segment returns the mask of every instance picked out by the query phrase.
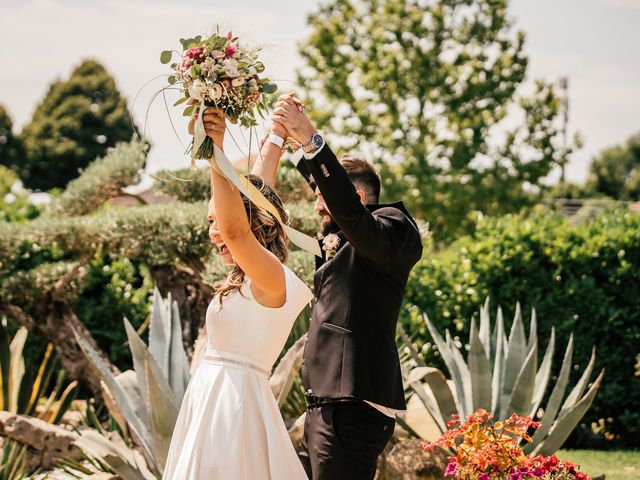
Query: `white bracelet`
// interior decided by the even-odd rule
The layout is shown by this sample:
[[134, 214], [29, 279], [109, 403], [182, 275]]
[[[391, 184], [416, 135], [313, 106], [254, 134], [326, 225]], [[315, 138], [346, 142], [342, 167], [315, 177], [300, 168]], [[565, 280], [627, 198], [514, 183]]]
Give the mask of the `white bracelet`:
[[281, 148], [283, 147], [284, 143], [284, 139], [281, 137], [275, 134], [269, 134], [266, 140], [267, 141], [276, 145]]

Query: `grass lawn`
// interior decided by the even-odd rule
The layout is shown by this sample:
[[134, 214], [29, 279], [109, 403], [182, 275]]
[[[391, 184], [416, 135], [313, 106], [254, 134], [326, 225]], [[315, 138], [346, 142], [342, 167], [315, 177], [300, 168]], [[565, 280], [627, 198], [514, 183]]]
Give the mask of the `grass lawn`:
[[607, 480], [636, 480], [640, 479], [640, 451], [606, 451], [584, 450], [560, 450], [557, 454], [558, 458], [572, 462], [580, 465], [583, 472], [588, 474], [593, 477], [604, 474]]

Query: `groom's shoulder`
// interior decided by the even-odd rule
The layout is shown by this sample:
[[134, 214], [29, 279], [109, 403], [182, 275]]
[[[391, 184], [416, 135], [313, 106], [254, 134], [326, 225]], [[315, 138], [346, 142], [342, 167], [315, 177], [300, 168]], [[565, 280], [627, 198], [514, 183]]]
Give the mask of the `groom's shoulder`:
[[383, 204], [373, 204], [367, 205], [367, 207], [374, 217], [384, 217], [399, 222], [400, 224], [412, 227], [410, 230], [415, 230], [416, 233], [419, 233], [416, 221], [415, 221], [402, 202], [398, 201], [393, 203]]

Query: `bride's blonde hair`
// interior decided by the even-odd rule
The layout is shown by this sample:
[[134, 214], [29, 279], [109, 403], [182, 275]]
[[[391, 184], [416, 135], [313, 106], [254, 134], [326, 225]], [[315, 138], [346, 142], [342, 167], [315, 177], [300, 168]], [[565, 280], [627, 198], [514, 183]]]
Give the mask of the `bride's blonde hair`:
[[[251, 231], [261, 245], [271, 252], [284, 264], [288, 258], [286, 235], [283, 227], [272, 214], [257, 207], [245, 196], [241, 195], [250, 225]], [[277, 210], [283, 222], [288, 225], [289, 216], [280, 197], [270, 185], [257, 175], [249, 174], [247, 178]], [[245, 274], [238, 265], [234, 264], [233, 268], [224, 281], [215, 286], [215, 291], [222, 301], [225, 296], [241, 288], [245, 278]]]

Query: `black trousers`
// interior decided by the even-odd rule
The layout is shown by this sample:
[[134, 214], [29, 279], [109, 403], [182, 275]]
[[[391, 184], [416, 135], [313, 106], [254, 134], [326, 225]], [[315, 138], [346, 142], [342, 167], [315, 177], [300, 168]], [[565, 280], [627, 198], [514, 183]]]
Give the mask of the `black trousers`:
[[306, 416], [303, 441], [299, 453], [299, 457], [309, 478], [313, 480], [371, 480], [375, 476], [377, 459], [393, 435], [395, 421], [364, 402], [351, 402], [325, 404], [308, 410]]

